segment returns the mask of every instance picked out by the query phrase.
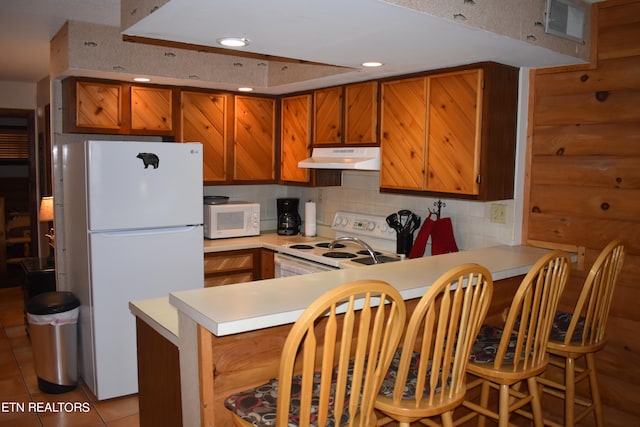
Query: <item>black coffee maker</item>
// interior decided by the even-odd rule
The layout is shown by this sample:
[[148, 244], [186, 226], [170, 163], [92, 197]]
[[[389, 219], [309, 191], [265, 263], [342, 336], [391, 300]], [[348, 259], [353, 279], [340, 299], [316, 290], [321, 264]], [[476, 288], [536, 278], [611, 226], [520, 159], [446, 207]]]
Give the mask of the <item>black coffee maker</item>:
[[300, 233], [301, 222], [301, 218], [298, 211], [299, 205], [299, 198], [277, 198], [277, 235], [296, 235]]

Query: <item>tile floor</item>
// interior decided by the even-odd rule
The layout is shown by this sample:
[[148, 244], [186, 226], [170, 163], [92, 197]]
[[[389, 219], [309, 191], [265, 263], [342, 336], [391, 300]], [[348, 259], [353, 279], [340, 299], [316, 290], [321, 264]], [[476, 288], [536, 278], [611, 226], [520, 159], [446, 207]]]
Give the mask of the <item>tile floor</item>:
[[138, 399], [136, 395], [102, 401], [97, 401], [85, 385], [81, 383], [76, 389], [70, 392], [56, 395], [43, 393], [38, 389], [30, 342], [24, 328], [23, 313], [23, 295], [20, 287], [0, 289], [0, 427], [14, 426], [25, 427], [37, 426], [44, 427], [136, 427], [140, 426], [138, 412]]

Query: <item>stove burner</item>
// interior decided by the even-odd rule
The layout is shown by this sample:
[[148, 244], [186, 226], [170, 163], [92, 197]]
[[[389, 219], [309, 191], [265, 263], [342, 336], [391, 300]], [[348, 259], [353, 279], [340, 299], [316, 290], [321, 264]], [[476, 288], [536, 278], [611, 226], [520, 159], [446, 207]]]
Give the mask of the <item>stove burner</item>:
[[[330, 244], [330, 242], [321, 242], [323, 243], [318, 243], [314, 246], [321, 248], [328, 248]], [[345, 246], [345, 245], [340, 243], [336, 243], [333, 248], [335, 249], [344, 248]]]
[[308, 250], [313, 249], [313, 246], [305, 244], [295, 244], [289, 247], [293, 249], [304, 250]]
[[357, 255], [350, 253], [346, 252], [334, 251], [332, 252], [328, 252], [321, 254], [325, 257], [332, 258], [342, 258], [344, 259], [349, 258], [353, 258], [357, 257]]
[[[357, 254], [362, 255], [370, 255], [368, 251], [366, 250], [361, 250], [357, 252]], [[381, 252], [375, 251], [374, 250], [375, 255], [381, 255]]]

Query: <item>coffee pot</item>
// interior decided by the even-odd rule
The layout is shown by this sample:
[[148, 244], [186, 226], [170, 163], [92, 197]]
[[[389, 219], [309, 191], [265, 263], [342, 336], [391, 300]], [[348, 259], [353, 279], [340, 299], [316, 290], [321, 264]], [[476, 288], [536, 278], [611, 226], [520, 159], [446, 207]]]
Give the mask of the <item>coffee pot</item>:
[[296, 235], [300, 233], [301, 222], [301, 218], [298, 211], [299, 207], [299, 198], [277, 198], [277, 213], [278, 217], [277, 222], [277, 235]]

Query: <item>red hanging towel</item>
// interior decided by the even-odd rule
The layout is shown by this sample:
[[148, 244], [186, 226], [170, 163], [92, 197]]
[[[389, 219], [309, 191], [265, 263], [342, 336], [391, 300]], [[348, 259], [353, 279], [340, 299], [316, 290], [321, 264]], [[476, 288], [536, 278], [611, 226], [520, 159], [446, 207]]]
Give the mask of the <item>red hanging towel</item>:
[[431, 236], [432, 236], [432, 247], [431, 254], [434, 255], [443, 254], [453, 252], [458, 252], [458, 248], [456, 244], [452, 226], [451, 218], [439, 218], [434, 225]]
[[435, 215], [437, 219], [437, 214], [430, 212], [429, 213], [421, 227], [410, 251], [409, 255], [409, 259], [422, 257], [424, 254], [427, 242], [429, 237], [436, 222], [431, 220], [431, 216]]

